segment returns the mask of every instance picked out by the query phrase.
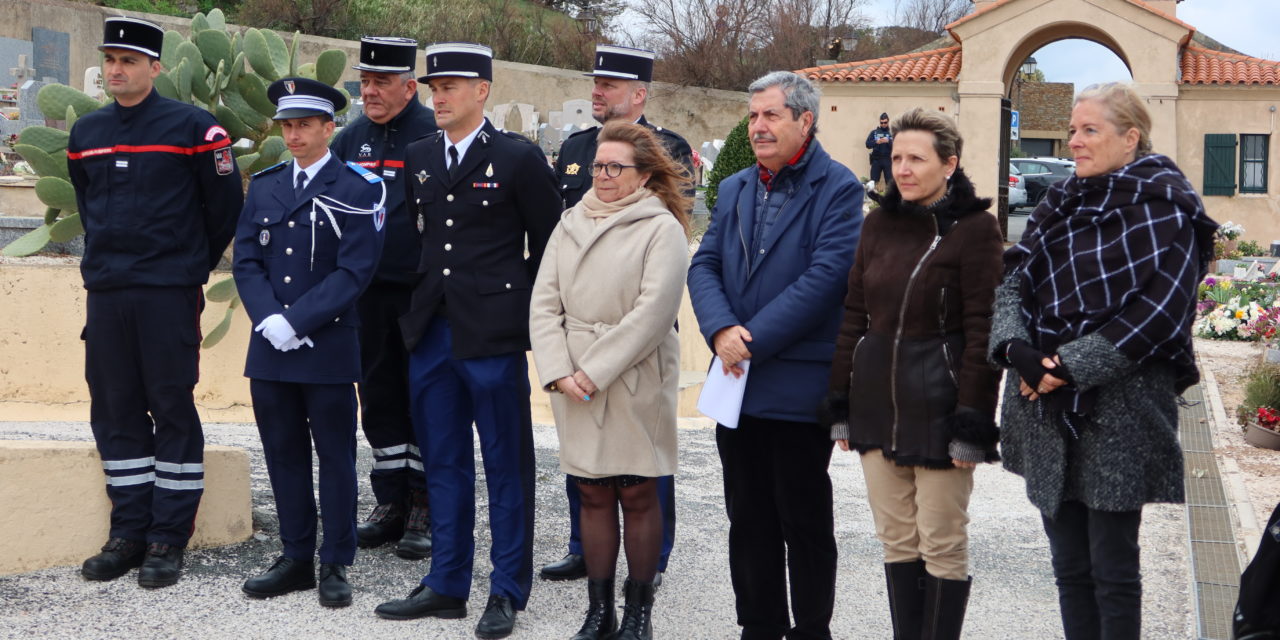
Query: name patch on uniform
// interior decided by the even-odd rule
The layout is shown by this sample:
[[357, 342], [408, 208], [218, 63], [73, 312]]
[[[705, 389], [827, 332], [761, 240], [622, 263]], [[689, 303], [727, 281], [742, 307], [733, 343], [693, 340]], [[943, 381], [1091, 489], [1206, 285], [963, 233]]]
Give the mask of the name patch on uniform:
[[396, 175], [396, 171], [393, 169], [383, 169], [382, 174], [385, 178], [394, 179]]
[[259, 242], [261, 246], [267, 246], [270, 241], [270, 233], [268, 229], [263, 229], [259, 235]]
[[216, 171], [220, 175], [230, 175], [235, 169], [235, 164], [232, 149], [229, 147], [224, 147], [214, 151], [214, 155]]
[[116, 159], [115, 164], [116, 168], [121, 169], [127, 169], [129, 164], [128, 159]]
[[500, 184], [496, 182], [475, 182], [471, 185], [475, 189], [498, 189], [500, 186]]

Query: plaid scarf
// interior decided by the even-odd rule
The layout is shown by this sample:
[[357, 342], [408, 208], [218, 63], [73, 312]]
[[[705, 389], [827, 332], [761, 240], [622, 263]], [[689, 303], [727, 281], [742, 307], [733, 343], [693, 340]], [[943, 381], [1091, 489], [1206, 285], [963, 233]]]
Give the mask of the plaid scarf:
[[[1161, 361], [1175, 365], [1179, 393], [1200, 379], [1192, 353], [1191, 327], [1194, 320], [1197, 288], [1213, 255], [1213, 234], [1218, 225], [1207, 216], [1199, 196], [1170, 158], [1154, 154], [1141, 157], [1112, 173], [1086, 178], [1073, 176], [1053, 186], [1028, 221], [1022, 240], [1004, 254], [1006, 270], [1020, 271], [1024, 321], [1037, 348], [1051, 355], [1064, 343], [1097, 332], [1138, 365]], [[1066, 388], [1070, 392], [1057, 406], [1071, 413], [1089, 414], [1093, 395]]]

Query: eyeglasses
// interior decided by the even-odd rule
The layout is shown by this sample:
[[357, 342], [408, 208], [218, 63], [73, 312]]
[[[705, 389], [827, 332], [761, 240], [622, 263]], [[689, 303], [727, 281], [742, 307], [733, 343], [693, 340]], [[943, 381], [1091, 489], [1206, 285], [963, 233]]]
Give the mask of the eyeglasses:
[[881, 120], [880, 123], [881, 124], [883, 125], [888, 124], [889, 121], [887, 120]]
[[620, 176], [623, 169], [630, 168], [638, 168], [637, 165], [624, 165], [616, 162], [604, 163], [592, 163], [590, 166], [590, 175], [593, 177], [598, 177], [602, 170], [609, 178], [616, 178]]

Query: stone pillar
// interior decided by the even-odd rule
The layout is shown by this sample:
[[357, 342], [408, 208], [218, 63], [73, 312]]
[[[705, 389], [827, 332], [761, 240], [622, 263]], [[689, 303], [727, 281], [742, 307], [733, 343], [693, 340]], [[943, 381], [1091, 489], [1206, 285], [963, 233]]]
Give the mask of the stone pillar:
[[960, 163], [972, 181], [979, 196], [995, 198], [998, 194], [998, 169], [1000, 153], [999, 138], [1003, 86], [1000, 82], [982, 81], [960, 82], [958, 89], [960, 104], [957, 120], [964, 143], [963, 156]]

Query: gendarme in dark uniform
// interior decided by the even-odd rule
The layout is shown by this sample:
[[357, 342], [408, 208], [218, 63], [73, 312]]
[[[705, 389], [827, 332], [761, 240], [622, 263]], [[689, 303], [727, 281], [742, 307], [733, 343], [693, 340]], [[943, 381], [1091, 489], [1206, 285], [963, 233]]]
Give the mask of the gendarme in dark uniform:
[[[596, 77], [593, 93], [593, 117], [602, 123], [615, 119], [633, 122], [648, 128], [656, 133], [670, 155], [693, 175], [692, 156], [689, 144], [677, 133], [648, 122], [642, 113], [648, 94], [648, 84], [652, 79], [654, 55], [653, 51], [608, 45], [597, 45], [594, 70], [586, 75]], [[595, 156], [600, 126], [573, 133], [563, 142], [555, 165], [559, 189], [568, 208], [576, 205], [593, 184], [589, 169]], [[570, 513], [570, 536], [567, 555], [562, 559], [544, 566], [539, 574], [544, 578], [554, 580], [576, 579], [587, 576], [579, 525], [580, 494], [576, 483], [566, 475], [566, 489]], [[660, 582], [674, 544], [676, 522], [674, 480], [671, 475], [658, 478], [658, 491], [662, 509], [664, 531], [658, 570]], [[621, 101], [609, 99], [619, 93], [623, 93]], [[635, 99], [639, 91], [644, 94]]]
[[363, 380], [358, 386], [362, 428], [375, 457], [369, 481], [378, 506], [357, 531], [360, 547], [375, 547], [387, 542], [396, 542], [396, 554], [407, 559], [422, 559], [431, 553], [428, 507], [421, 457], [413, 431], [408, 392], [408, 356], [398, 319], [408, 312], [420, 251], [420, 240], [415, 217], [404, 204], [404, 159], [408, 143], [438, 131], [432, 111], [417, 100], [417, 82], [410, 75], [416, 67], [417, 42], [408, 38], [366, 37], [361, 39], [360, 60], [353, 68], [361, 72], [361, 89], [366, 105], [365, 113], [338, 133], [330, 148], [340, 160], [353, 162], [382, 177], [387, 186], [387, 223], [382, 257], [372, 283], [359, 300]]
[[81, 117], [71, 129], [68, 147], [68, 166], [85, 232], [85, 249], [81, 267], [87, 299], [85, 374], [91, 397], [91, 424], [106, 477], [107, 494], [112, 503], [110, 538], [102, 553], [84, 562], [82, 575], [89, 580], [111, 580], [142, 564], [138, 582], [147, 588], [175, 584], [203, 490], [203, 434], [192, 396], [198, 376], [202, 287], [229, 242], [242, 200], [242, 186], [226, 130], [205, 110], [162, 97], [153, 88], [151, 72], [158, 72], [164, 30], [152, 23], [131, 18], [107, 18], [104, 29], [102, 77], [116, 101]]
[[474, 545], [475, 479], [472, 422], [478, 433], [489, 495], [489, 520], [492, 533], [490, 599], [475, 631], [479, 638], [499, 638], [511, 633], [516, 611], [525, 608], [531, 586], [534, 501], [534, 464], [527, 365], [529, 293], [546, 243], [563, 209], [551, 170], [539, 148], [519, 136], [498, 131], [482, 115], [492, 76], [492, 51], [486, 46], [451, 42], [426, 48], [427, 75], [419, 80], [431, 84], [437, 120], [442, 132], [411, 144], [405, 162], [405, 197], [423, 232], [418, 281], [409, 313], [401, 324], [410, 351], [410, 377], [416, 433], [423, 452], [431, 508], [434, 549], [430, 572], [408, 598], [384, 603], [375, 610], [381, 618], [463, 617], [471, 586]]
[[[597, 140], [601, 127], [596, 126], [571, 134], [562, 144], [555, 165], [559, 189], [567, 208], [576, 205], [592, 185], [589, 169], [595, 155]], [[611, 78], [644, 83], [647, 100], [647, 85], [652, 79], [654, 52], [611, 45], [597, 45], [594, 71], [585, 75], [601, 78]], [[677, 133], [651, 123], [643, 116], [641, 103], [637, 116], [629, 120], [655, 131], [673, 159], [692, 172], [692, 150], [686, 140]], [[602, 123], [612, 119], [606, 110], [603, 120], [595, 118]], [[597, 110], [593, 104], [593, 117]]]
[[356, 301], [374, 275], [383, 243], [385, 187], [380, 176], [336, 158], [325, 146], [333, 130], [333, 113], [347, 104], [344, 96], [329, 85], [303, 78], [285, 78], [270, 85], [267, 96], [277, 105], [284, 136], [295, 159], [255, 174], [236, 232], [234, 273], [240, 297], [254, 326], [245, 369], [280, 523], [283, 554], [266, 573], [246, 581], [242, 590], [251, 597], [264, 598], [317, 586], [314, 563], [317, 540], [317, 514], [312, 478], [312, 442], [319, 462], [319, 492], [324, 541], [319, 547], [319, 601], [324, 606], [347, 606], [352, 600], [345, 568], [353, 563], [356, 551], [355, 516], [357, 493], [355, 467], [356, 396], [354, 386], [361, 374]]

